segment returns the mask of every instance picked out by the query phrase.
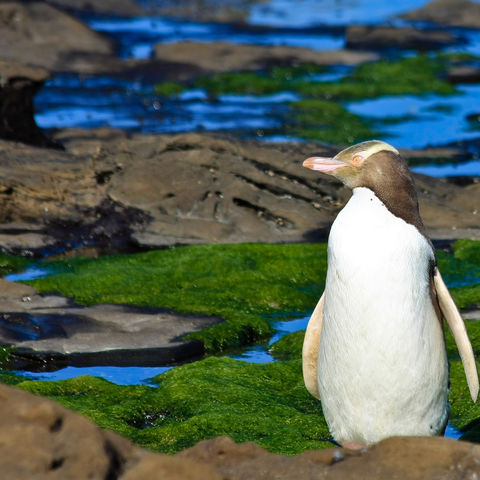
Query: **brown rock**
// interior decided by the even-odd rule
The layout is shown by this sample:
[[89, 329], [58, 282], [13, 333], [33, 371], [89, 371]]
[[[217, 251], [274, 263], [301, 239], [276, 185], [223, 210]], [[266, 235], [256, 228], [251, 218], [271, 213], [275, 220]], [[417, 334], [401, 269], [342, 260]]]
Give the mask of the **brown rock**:
[[339, 448], [311, 451], [292, 457], [273, 454], [251, 443], [237, 444], [225, 437], [202, 441], [197, 445], [174, 456], [146, 452], [118, 435], [100, 429], [87, 419], [47, 399], [0, 384], [0, 467], [3, 480], [55, 480], [112, 479], [125, 480], [158, 479], [265, 480], [269, 479], [288, 480], [340, 479], [344, 480], [385, 479], [419, 480], [436, 478], [452, 480], [469, 478], [474, 479], [479, 474], [480, 445], [437, 437], [396, 437], [385, 440], [363, 452], [355, 452]]
[[422, 8], [414, 10], [403, 15], [400, 17], [414, 21], [426, 21], [435, 23], [440, 25], [466, 27], [469, 28], [480, 28], [480, 4], [467, 0], [434, 0]]
[[299, 48], [283, 46], [269, 46], [232, 44], [227, 42], [201, 43], [185, 41], [166, 44], [156, 44], [154, 51], [155, 59], [167, 62], [175, 62], [196, 66], [206, 72], [221, 72], [247, 70], [266, 68], [274, 64], [286, 64], [313, 63], [321, 65], [354, 65], [378, 59], [378, 54], [345, 50], [325, 51], [317, 51], [305, 48]]
[[136, 460], [143, 454], [137, 448], [120, 438], [111, 434], [107, 435], [89, 421], [79, 415], [75, 414], [48, 400], [0, 384], [0, 420], [2, 427], [0, 434], [0, 463], [3, 480], [30, 479], [78, 479], [83, 478], [104, 479], [111, 475], [118, 475], [120, 467], [127, 459]]
[[[116, 131], [101, 130], [97, 131], [65, 131], [54, 138], [64, 142], [66, 152], [52, 151], [0, 141], [0, 224], [0, 238], [14, 251], [22, 250], [29, 224], [36, 237], [28, 240], [52, 245], [52, 238], [64, 246], [69, 243], [93, 242], [109, 251], [121, 250], [136, 245], [155, 247], [180, 244], [240, 242], [248, 241], [287, 242], [325, 240], [330, 226], [338, 212], [349, 198], [350, 192], [327, 177], [300, 167], [302, 160], [313, 154], [331, 155], [339, 151], [313, 144], [271, 143], [244, 141], [213, 135], [192, 133], [175, 135], [129, 135]], [[477, 185], [459, 186], [440, 179], [415, 174], [422, 214], [432, 238], [480, 237], [477, 200], [475, 196]], [[424, 153], [408, 151], [408, 155], [419, 158]], [[16, 224], [24, 225], [20, 231], [7, 226]], [[435, 154], [429, 150], [425, 155]]]
[[347, 27], [346, 33], [346, 47], [353, 49], [371, 49], [375, 50], [392, 48], [411, 49], [423, 51], [441, 48], [460, 42], [459, 38], [452, 34], [444, 31], [426, 30], [420, 30], [408, 27], [369, 26], [354, 25]]
[[69, 71], [69, 56], [75, 54], [113, 55], [113, 47], [110, 41], [70, 15], [44, 2], [37, 1], [21, 2], [6, 1], [0, 3], [0, 60], [13, 61], [34, 66], [38, 66], [52, 70]]

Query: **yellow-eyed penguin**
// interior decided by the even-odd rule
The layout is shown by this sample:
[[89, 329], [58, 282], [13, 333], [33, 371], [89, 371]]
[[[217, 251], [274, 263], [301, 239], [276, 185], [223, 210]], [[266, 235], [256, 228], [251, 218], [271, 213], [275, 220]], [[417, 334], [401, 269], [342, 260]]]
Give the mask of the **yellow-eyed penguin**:
[[455, 338], [464, 367], [472, 399], [476, 402], [479, 386], [475, 360], [463, 321], [443, 281], [436, 264], [435, 254], [420, 217], [413, 179], [406, 163], [395, 148], [384, 142], [373, 140], [348, 147], [332, 158], [312, 157], [304, 161], [303, 166], [335, 177], [353, 190], [353, 195], [334, 221], [328, 238], [328, 267], [325, 289], [309, 321], [303, 347], [303, 372], [305, 384], [310, 393], [321, 400], [324, 414], [334, 439], [347, 448], [361, 448], [393, 435], [409, 435], [418, 436], [443, 434], [448, 418], [448, 367], [442, 323], [443, 314]]

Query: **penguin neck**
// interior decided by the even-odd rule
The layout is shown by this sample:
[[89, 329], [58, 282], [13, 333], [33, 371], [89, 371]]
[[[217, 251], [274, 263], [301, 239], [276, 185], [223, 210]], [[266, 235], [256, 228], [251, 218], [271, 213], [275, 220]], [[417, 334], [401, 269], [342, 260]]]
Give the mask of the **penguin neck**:
[[371, 192], [392, 215], [401, 219], [407, 223], [413, 226], [418, 230], [420, 234], [424, 236], [433, 249], [433, 246], [427, 234], [421, 218], [419, 212], [418, 202], [416, 193], [412, 184], [410, 189], [394, 188], [388, 190], [371, 188], [366, 186], [356, 187], [353, 190], [353, 195], [363, 195], [367, 192]]

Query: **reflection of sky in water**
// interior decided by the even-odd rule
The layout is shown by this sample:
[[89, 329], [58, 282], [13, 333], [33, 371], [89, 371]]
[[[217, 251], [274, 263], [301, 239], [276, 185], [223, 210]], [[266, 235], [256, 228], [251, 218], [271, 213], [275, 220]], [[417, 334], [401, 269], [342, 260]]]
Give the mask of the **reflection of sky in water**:
[[271, 338], [267, 346], [257, 346], [247, 347], [241, 354], [235, 355], [231, 355], [231, 358], [256, 363], [267, 363], [275, 360], [268, 351], [268, 347], [279, 340], [284, 336], [291, 333], [306, 329], [310, 316], [292, 320], [273, 322], [272, 324], [275, 330], [275, 334]]
[[399, 2], [379, 0], [271, 0], [265, 3], [261, 2], [253, 6], [249, 19], [249, 23], [256, 25], [303, 27], [319, 24], [337, 25], [356, 24], [377, 24], [393, 17], [425, 5], [430, 0], [405, 0]]
[[344, 48], [344, 37], [339, 33], [335, 35], [318, 29], [306, 31], [290, 29], [291, 28], [276, 30], [250, 30], [225, 24], [188, 22], [179, 20], [152, 17], [134, 18], [115, 18], [101, 19], [93, 17], [86, 19], [90, 27], [95, 30], [113, 35], [120, 43], [120, 57], [149, 58], [152, 54], [154, 43], [169, 43], [183, 41], [210, 42], [225, 41], [236, 44], [281, 45], [310, 48], [316, 50], [332, 50]]
[[414, 167], [410, 167], [412, 171], [436, 177], [468, 176], [480, 176], [480, 160], [472, 160], [456, 164], [444, 165], [423, 165]]
[[459, 140], [475, 138], [479, 136], [479, 132], [470, 130], [465, 116], [480, 112], [480, 85], [462, 85], [457, 87], [461, 93], [455, 95], [445, 96], [434, 95], [416, 96], [407, 95], [383, 97], [376, 99], [351, 102], [347, 105], [348, 110], [356, 114], [379, 119], [393, 117], [405, 117], [404, 121], [379, 127], [385, 132], [384, 139], [393, 141], [398, 148], [420, 148], [430, 145], [440, 145]]
[[18, 273], [12, 273], [2, 277], [6, 280], [14, 282], [19, 281], [26, 281], [44, 277], [49, 275], [51, 272], [47, 269], [35, 267], [32, 267]]
[[64, 380], [77, 377], [83, 375], [89, 375], [103, 378], [119, 385], [131, 385], [148, 384], [150, 379], [172, 368], [173, 367], [126, 367], [104, 366], [82, 367], [75, 367], [69, 366], [56, 371], [35, 373], [20, 371], [15, 372], [21, 375], [25, 375], [36, 380], [46, 380], [53, 381]]

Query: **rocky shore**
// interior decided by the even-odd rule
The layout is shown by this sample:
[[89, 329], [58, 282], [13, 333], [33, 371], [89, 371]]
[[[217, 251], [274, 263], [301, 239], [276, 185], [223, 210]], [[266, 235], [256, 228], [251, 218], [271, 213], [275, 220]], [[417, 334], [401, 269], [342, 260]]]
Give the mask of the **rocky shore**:
[[2, 429], [0, 434], [2, 478], [6, 480], [22, 479], [43, 480], [57, 479], [82, 480], [86, 478], [104, 480], [165, 479], [260, 480], [301, 478], [306, 480], [319, 478], [348, 480], [398, 478], [409, 480], [432, 478], [445, 478], [451, 480], [473, 478], [478, 474], [478, 459], [480, 455], [480, 445], [440, 438], [406, 437], [388, 439], [363, 452], [354, 452], [339, 448], [332, 448], [309, 452], [293, 457], [275, 455], [251, 443], [237, 444], [227, 437], [206, 440], [174, 456], [169, 456], [145, 451], [114, 433], [100, 429], [91, 422], [51, 401], [4, 385], [0, 385], [0, 418]]
[[[444, 27], [479, 28], [480, 6], [467, 0], [437, 0], [402, 17], [414, 23], [407, 27], [357, 25], [340, 27], [346, 41], [344, 49], [325, 51], [293, 47], [186, 41], [154, 45], [150, 59], [118, 59], [116, 41], [89, 28], [81, 19], [85, 13], [139, 17], [152, 10], [151, 2], [66, 0], [0, 2], [0, 246], [3, 252], [30, 258], [83, 256], [87, 257], [196, 244], [231, 244], [245, 242], [298, 243], [326, 241], [332, 221], [351, 194], [337, 182], [300, 167], [308, 155], [334, 155], [342, 146], [311, 143], [271, 143], [200, 132], [167, 135], [133, 134], [111, 129], [41, 131], [33, 117], [33, 98], [48, 78], [59, 73], [98, 77], [104, 75], [151, 82], [186, 82], [198, 76], [305, 64], [356, 66], [378, 60], [384, 50], [412, 49], [422, 52], [464, 42], [461, 32], [446, 31]], [[334, 447], [290, 457], [271, 453], [252, 443], [237, 443], [215, 430], [224, 419], [197, 420], [206, 440], [173, 456], [149, 452], [50, 400], [21, 390], [35, 390], [35, 381], [19, 389], [0, 384], [0, 466], [2, 479], [185, 479], [364, 479], [478, 478], [480, 446], [444, 438], [390, 438], [360, 453]], [[168, 309], [110, 304], [80, 306], [64, 296], [40, 293], [30, 286], [0, 280], [0, 344], [16, 346], [15, 368], [47, 369], [67, 365], [129, 365], [172, 364], [204, 354], [202, 342], [182, 339], [183, 335], [222, 324], [220, 316], [178, 314]], [[448, 179], [415, 174], [421, 212], [429, 235], [438, 246], [463, 238], [480, 240], [479, 177]], [[155, 7], [155, 13], [197, 20], [244, 24], [253, 1], [166, 1]], [[406, 160], [474, 158], [459, 143], [454, 147], [401, 150]], [[479, 82], [478, 64], [470, 62], [450, 65], [444, 76], [450, 83]], [[464, 258], [451, 256], [446, 261], [474, 276], [474, 252]], [[416, 22], [435, 23], [435, 29], [421, 29]], [[50, 396], [61, 398], [62, 387], [53, 387]], [[471, 319], [478, 317], [478, 308], [473, 304]], [[279, 309], [275, 299], [268, 308]], [[132, 398], [131, 409], [139, 408]]]

